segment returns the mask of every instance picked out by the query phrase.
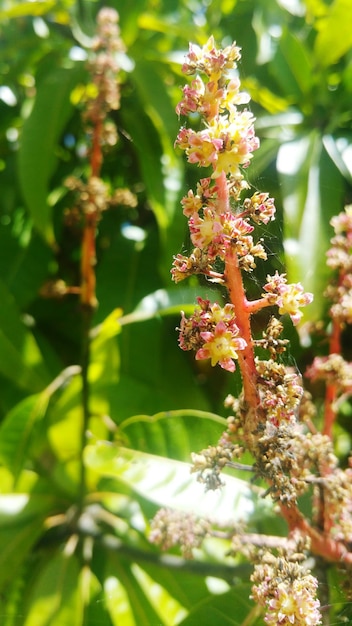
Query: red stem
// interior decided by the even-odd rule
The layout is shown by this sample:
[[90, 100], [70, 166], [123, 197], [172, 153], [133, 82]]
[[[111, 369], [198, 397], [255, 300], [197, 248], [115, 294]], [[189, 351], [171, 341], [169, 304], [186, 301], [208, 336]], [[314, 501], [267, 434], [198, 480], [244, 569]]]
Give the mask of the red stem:
[[[96, 307], [97, 303], [96, 294], [96, 278], [95, 274], [96, 254], [96, 231], [99, 218], [98, 212], [96, 209], [85, 214], [85, 222], [82, 242], [81, 265], [81, 290], [80, 297], [82, 304], [92, 309]], [[91, 154], [90, 156], [91, 176], [98, 177], [100, 173], [102, 162], [101, 135], [102, 129], [102, 122], [99, 118], [94, 122]], [[91, 204], [95, 207], [95, 198], [91, 198]]]
[[296, 506], [286, 506], [281, 504], [279, 508], [289, 527], [290, 532], [296, 529], [300, 530], [303, 536], [309, 536], [311, 543], [311, 552], [318, 555], [330, 562], [342, 562], [352, 564], [352, 553], [348, 551], [344, 543], [335, 540], [324, 532], [321, 532], [311, 526], [308, 521], [299, 511]]
[[243, 381], [244, 400], [247, 407], [256, 411], [260, 401], [256, 383], [257, 376], [250, 322], [250, 304], [247, 300], [242, 279], [241, 271], [239, 267], [237, 255], [233, 249], [229, 248], [226, 254], [225, 261], [225, 280], [231, 301], [235, 308], [236, 324], [238, 326], [240, 335], [246, 342], [246, 347], [242, 350], [238, 352], [238, 359]]

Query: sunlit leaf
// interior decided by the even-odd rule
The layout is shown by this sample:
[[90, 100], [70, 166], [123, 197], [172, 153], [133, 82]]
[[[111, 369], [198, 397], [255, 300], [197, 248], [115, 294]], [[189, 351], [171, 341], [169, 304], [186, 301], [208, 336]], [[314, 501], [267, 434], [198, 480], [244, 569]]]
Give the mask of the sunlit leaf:
[[166, 626], [168, 624], [158, 614], [136, 578], [129, 563], [123, 559], [112, 553], [109, 558], [107, 572], [106, 591], [106, 595], [111, 595], [108, 602], [108, 609], [112, 619], [114, 626], [118, 626], [122, 623], [131, 626], [137, 626], [140, 624], [149, 624], [158, 623]]
[[68, 379], [77, 373], [77, 369], [73, 367], [67, 369], [44, 390], [39, 394], [28, 396], [18, 404], [7, 414], [0, 427], [0, 459], [14, 474], [16, 478], [24, 465], [28, 454], [33, 451], [31, 447], [33, 440], [35, 426], [37, 422], [43, 419], [46, 413], [50, 400], [55, 392], [61, 385], [65, 385]]
[[28, 610], [23, 622], [23, 626], [63, 626], [67, 625], [74, 626], [81, 626], [83, 618], [83, 607], [79, 592], [79, 588], [77, 584], [79, 575], [79, 566], [76, 557], [63, 552], [59, 552], [50, 558], [33, 584], [33, 589]]
[[56, 4], [56, 0], [36, 0], [36, 2], [28, 1], [12, 2], [13, 6], [10, 5], [9, 7], [0, 11], [0, 19], [9, 19], [22, 17], [28, 15], [33, 16], [37, 16], [42, 15], [54, 8]]
[[24, 493], [0, 495], [0, 588], [9, 581], [8, 580], [16, 574], [20, 565], [26, 558], [28, 553], [42, 533], [44, 520], [47, 515], [53, 506], [53, 499], [52, 494], [44, 493]]
[[208, 515], [211, 510], [213, 519], [243, 519], [253, 511], [252, 493], [245, 481], [224, 474], [224, 488], [217, 491], [204, 492], [204, 486], [197, 481], [195, 476], [190, 474], [190, 465], [162, 457], [108, 445], [101, 442], [87, 447], [85, 451], [85, 461], [90, 470], [95, 473], [97, 479], [110, 476], [121, 482], [142, 496], [147, 496], [151, 501], [160, 506], [164, 506], [186, 511], [197, 511], [197, 515]]
[[346, 53], [349, 51], [352, 45], [352, 34], [350, 26], [352, 18], [352, 5], [350, 0], [335, 0], [329, 7], [327, 13], [316, 22], [315, 26], [318, 32], [315, 42], [315, 48], [314, 50], [316, 59], [319, 65], [326, 67], [335, 63]]
[[324, 146], [331, 159], [339, 170], [342, 176], [351, 184], [352, 182], [352, 138], [350, 134], [346, 132], [340, 135], [324, 135], [323, 140]]

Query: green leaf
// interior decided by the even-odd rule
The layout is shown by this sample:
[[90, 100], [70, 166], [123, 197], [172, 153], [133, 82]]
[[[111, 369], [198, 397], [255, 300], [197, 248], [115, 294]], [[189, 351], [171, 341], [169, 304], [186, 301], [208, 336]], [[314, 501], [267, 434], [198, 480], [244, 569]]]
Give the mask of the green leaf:
[[161, 455], [180, 460], [189, 460], [192, 452], [200, 450], [208, 446], [212, 441], [215, 445], [222, 433], [226, 428], [226, 420], [215, 414], [194, 409], [195, 410], [171, 410], [152, 415], [137, 415], [123, 421], [120, 426], [122, 432], [126, 435], [131, 446], [137, 449], [146, 450], [153, 454]]
[[57, 67], [50, 62], [50, 68], [38, 82], [36, 96], [33, 108], [23, 127], [20, 145], [18, 167], [19, 179], [23, 195], [35, 226], [41, 234], [49, 243], [53, 243], [54, 239], [51, 210], [48, 203], [49, 183], [57, 162], [56, 151], [57, 143], [64, 128], [72, 113], [72, 106], [70, 100], [70, 94], [82, 76], [82, 69], [79, 65], [69, 69]]
[[3, 282], [0, 279], [0, 298], [1, 302], [0, 313], [0, 372], [8, 379], [12, 381], [20, 388], [30, 392], [34, 392], [43, 388], [44, 384], [49, 383], [48, 373], [37, 344], [32, 333], [24, 324], [21, 318], [13, 297]]
[[12, 409], [5, 418], [1, 425], [0, 432], [0, 460], [17, 476], [22, 468], [29, 451], [29, 445], [32, 438], [34, 425], [38, 418], [42, 416], [46, 408], [42, 403], [42, 395], [36, 395], [27, 397]]
[[53, 556], [49, 554], [49, 558], [38, 577], [34, 582], [27, 613], [23, 622], [23, 626], [81, 626], [83, 622], [83, 606], [78, 582], [80, 573], [77, 557], [61, 552]]
[[24, 493], [0, 495], [0, 589], [7, 585], [8, 581], [16, 575], [18, 569], [35, 543], [42, 532], [43, 526], [43, 521], [53, 506], [53, 495], [44, 493]]
[[318, 132], [312, 132], [293, 141], [283, 144], [279, 150], [277, 166], [282, 186], [284, 213], [284, 232], [285, 260], [289, 281], [302, 283], [306, 291], [312, 292], [318, 296], [314, 302], [304, 309], [304, 319], [319, 320], [324, 309], [324, 302], [320, 295], [324, 292], [329, 273], [326, 267], [326, 252], [329, 247], [332, 230], [329, 224], [331, 217], [340, 212], [343, 205], [343, 194], [344, 190], [343, 179], [324, 148], [323, 141]]
[[183, 570], [179, 571], [176, 569], [167, 568], [151, 563], [143, 563], [142, 568], [150, 577], [154, 581], [164, 588], [173, 599], [177, 600], [178, 604], [184, 607], [188, 610], [203, 600], [209, 597], [209, 591], [204, 577]]
[[160, 618], [133, 573], [130, 563], [113, 553], [109, 555], [106, 573], [107, 580], [105, 584], [105, 589], [107, 606], [114, 626], [122, 624], [129, 626], [139, 626], [139, 624], [160, 624], [164, 625], [165, 621]]
[[344, 132], [342, 135], [342, 133], [331, 135], [325, 135], [323, 138], [323, 143], [325, 149], [345, 180], [351, 185], [352, 183], [352, 164], [351, 153], [352, 137], [351, 133]]
[[22, 17], [27, 15], [32, 16], [37, 16], [42, 15], [54, 8], [56, 4], [56, 0], [36, 0], [36, 2], [16, 2], [16, 4], [6, 9], [0, 11], [0, 18], [1, 20], [17, 18]]
[[270, 65], [270, 70], [277, 80], [281, 89], [281, 94], [288, 99], [294, 98], [296, 100], [300, 99], [311, 91], [312, 85], [312, 67], [305, 44], [286, 28], [280, 38], [277, 51]]
[[206, 600], [201, 602], [192, 609], [187, 617], [180, 622], [180, 626], [214, 626], [214, 624], [218, 624], [222, 626], [241, 626], [245, 623], [251, 626], [259, 625], [263, 624], [263, 620], [259, 618], [257, 609], [249, 598], [251, 593], [251, 586], [247, 584], [239, 584], [226, 593], [212, 597]]
[[229, 475], [223, 476], [225, 486], [221, 490], [204, 492], [204, 486], [198, 482], [195, 475], [190, 475], [190, 464], [131, 450], [120, 448], [99, 442], [86, 447], [85, 453], [85, 463], [97, 480], [111, 478], [131, 489], [137, 496], [146, 497], [156, 505], [174, 508], [184, 511], [196, 511], [199, 516], [208, 516], [211, 510], [213, 519], [245, 519], [253, 510], [253, 496], [246, 482]]
[[0, 427], [0, 459], [13, 473], [16, 478], [33, 451], [31, 447], [35, 442], [37, 432], [35, 428], [36, 423], [44, 418], [46, 414], [49, 402], [57, 389], [65, 385], [70, 377], [77, 373], [77, 369], [73, 366], [63, 371], [42, 393], [34, 395], [28, 396], [15, 406], [5, 417]]
[[317, 20], [315, 26], [318, 32], [315, 42], [314, 51], [317, 64], [323, 67], [327, 67], [335, 63], [352, 48], [352, 31], [351, 27], [352, 17], [352, 3], [348, 0], [335, 0], [329, 7], [325, 15]]

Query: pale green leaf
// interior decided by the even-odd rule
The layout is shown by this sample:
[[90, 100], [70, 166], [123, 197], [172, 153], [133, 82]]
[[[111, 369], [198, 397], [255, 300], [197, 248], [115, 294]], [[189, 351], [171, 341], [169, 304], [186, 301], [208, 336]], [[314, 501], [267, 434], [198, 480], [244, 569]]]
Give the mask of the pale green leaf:
[[37, 16], [42, 15], [54, 8], [56, 4], [56, 0], [36, 0], [35, 2], [29, 1], [12, 2], [10, 6], [6, 9], [0, 10], [0, 18], [1, 20], [17, 18], [22, 17], [27, 15], [32, 16]]
[[315, 42], [314, 52], [317, 63], [323, 67], [327, 67], [335, 63], [352, 48], [352, 31], [351, 27], [352, 17], [352, 3], [348, 0], [335, 0], [329, 7], [327, 13], [316, 22], [315, 26], [318, 32]]
[[135, 575], [129, 562], [121, 558], [117, 554], [113, 553], [109, 556], [107, 572], [108, 577], [105, 583], [106, 596], [110, 595], [113, 591], [113, 598], [110, 597], [108, 601], [108, 607], [114, 626], [119, 626], [123, 624], [127, 626], [138, 626], [141, 624], [160, 624], [160, 626], [167, 626], [168, 622], [161, 618], [156, 610]]
[[131, 489], [140, 496], [147, 497], [156, 505], [169, 507], [185, 511], [197, 511], [197, 515], [208, 515], [211, 510], [213, 519], [244, 519], [253, 512], [253, 495], [246, 482], [228, 475], [223, 476], [224, 486], [221, 490], [205, 492], [204, 486], [198, 482], [195, 475], [190, 474], [190, 464], [131, 450], [116, 447], [102, 442], [87, 447], [85, 451], [85, 461], [87, 466], [96, 477], [99, 483], [99, 478], [108, 477], [114, 478]]

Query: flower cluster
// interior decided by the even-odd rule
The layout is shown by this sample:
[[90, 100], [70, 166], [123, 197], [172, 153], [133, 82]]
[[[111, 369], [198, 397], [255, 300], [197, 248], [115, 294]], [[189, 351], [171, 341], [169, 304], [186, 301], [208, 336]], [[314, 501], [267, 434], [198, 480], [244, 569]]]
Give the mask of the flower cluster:
[[[92, 46], [94, 53], [89, 63], [88, 68], [92, 77], [92, 82], [87, 89], [86, 96], [87, 100], [85, 104], [84, 119], [94, 125], [99, 120], [104, 123], [107, 111], [120, 109], [120, 84], [118, 78], [120, 67], [116, 57], [116, 52], [123, 51], [124, 46], [120, 36], [120, 32], [118, 24], [119, 18], [117, 11], [112, 8], [102, 8], [97, 16], [98, 31]], [[116, 143], [117, 137], [116, 130], [110, 121], [105, 127], [106, 141], [110, 146]]]
[[239, 445], [233, 443], [230, 438], [224, 434], [216, 446], [210, 446], [198, 453], [191, 453], [192, 462], [191, 473], [197, 473], [197, 480], [205, 485], [205, 490], [215, 490], [222, 486], [221, 473], [225, 466], [232, 466], [233, 457], [240, 456], [243, 450]]
[[223, 368], [232, 372], [235, 370], [235, 361], [238, 355], [238, 351], [243, 350], [246, 344], [245, 340], [239, 336], [239, 330], [236, 324], [234, 307], [230, 304], [225, 305], [222, 309], [217, 303], [211, 304], [209, 300], [204, 300], [198, 297], [198, 305], [195, 309], [193, 314], [188, 318], [183, 314], [181, 319], [179, 341], [181, 349], [186, 350], [196, 350], [196, 359], [210, 359], [213, 366], [218, 363]]
[[222, 50], [216, 50], [212, 36], [202, 49], [191, 44], [189, 50], [188, 59], [183, 68], [184, 73], [193, 74], [198, 71], [206, 75], [207, 83], [198, 74], [190, 85], [185, 86], [183, 92], [183, 99], [177, 106], [176, 110], [179, 115], [187, 115], [191, 113], [198, 113], [206, 122], [205, 128], [197, 132], [190, 128], [181, 128], [175, 144], [185, 151], [189, 161], [203, 167], [212, 166], [213, 170], [213, 177], [217, 177], [224, 171], [234, 177], [241, 176], [239, 166], [248, 166], [253, 153], [259, 146], [259, 142], [254, 132], [253, 124], [254, 120], [253, 116], [248, 110], [238, 111], [237, 105], [249, 103], [249, 95], [240, 92], [240, 81], [236, 78], [231, 79], [227, 78], [227, 72], [236, 68], [236, 61], [240, 59], [240, 49], [234, 44]]
[[303, 392], [300, 375], [294, 370], [291, 371], [282, 364], [280, 364], [273, 360], [264, 361], [257, 358], [256, 363], [258, 387], [261, 401], [261, 406], [265, 411], [266, 421], [276, 426], [284, 421], [291, 422], [295, 420]]
[[332, 245], [327, 254], [327, 265], [333, 269], [338, 271], [338, 280], [336, 285], [329, 285], [326, 294], [333, 302], [330, 312], [333, 319], [337, 320], [341, 323], [352, 324], [352, 219], [352, 205], [346, 205], [345, 210], [331, 220], [331, 224], [335, 231], [335, 235], [331, 241]]
[[346, 394], [350, 395], [352, 392], [352, 363], [347, 361], [339, 354], [334, 354], [334, 353], [324, 357], [315, 357], [311, 365], [306, 371], [305, 376], [313, 381], [322, 380], [329, 384], [334, 384], [336, 387], [336, 394], [341, 396], [341, 395]]
[[[240, 57], [240, 49], [234, 44], [222, 50], [216, 50], [212, 36], [202, 48], [190, 44], [190, 50], [182, 71], [188, 74], [197, 74], [191, 84], [184, 87], [183, 97], [176, 109], [179, 115], [199, 114], [205, 127], [197, 131], [189, 127], [182, 127], [176, 140], [176, 145], [185, 151], [189, 162], [212, 169], [211, 175], [201, 179], [195, 192], [191, 189], [181, 201], [184, 213], [189, 219], [190, 238], [195, 248], [190, 257], [179, 255], [175, 258], [171, 276], [177, 282], [193, 273], [203, 273], [211, 279], [222, 280], [212, 265], [217, 260], [224, 261], [228, 249], [236, 250], [242, 269], [249, 271], [255, 268], [255, 257], [266, 259], [266, 252], [260, 242], [255, 243], [251, 234], [255, 228], [250, 222], [266, 224], [275, 217], [275, 208], [273, 200], [267, 193], [256, 193], [236, 208], [230, 203], [239, 202], [241, 191], [248, 187], [241, 169], [249, 164], [253, 151], [259, 147], [259, 142], [254, 132], [254, 118], [247, 109], [239, 110], [238, 106], [249, 103], [249, 95], [241, 92], [239, 79], [234, 76], [229, 77], [228, 72], [233, 72]], [[205, 73], [205, 80], [199, 75]]]
[[160, 545], [163, 550], [167, 550], [174, 546], [180, 546], [184, 556], [188, 558], [192, 558], [194, 549], [199, 547], [209, 532], [210, 528], [210, 523], [205, 520], [196, 518], [192, 513], [187, 514], [172, 509], [162, 508], [157, 513], [152, 521], [149, 540], [156, 545]]
[[266, 607], [265, 623], [271, 626], [316, 626], [321, 623], [320, 603], [316, 596], [318, 581], [303, 566], [299, 558], [305, 555], [297, 554], [292, 556], [288, 555], [281, 555], [274, 557], [272, 553], [265, 552], [260, 555], [260, 561], [256, 566], [251, 579], [254, 584], [252, 590], [252, 596], [258, 604]]

